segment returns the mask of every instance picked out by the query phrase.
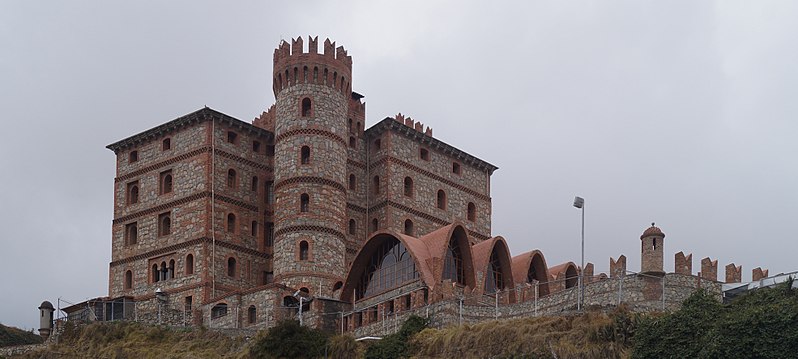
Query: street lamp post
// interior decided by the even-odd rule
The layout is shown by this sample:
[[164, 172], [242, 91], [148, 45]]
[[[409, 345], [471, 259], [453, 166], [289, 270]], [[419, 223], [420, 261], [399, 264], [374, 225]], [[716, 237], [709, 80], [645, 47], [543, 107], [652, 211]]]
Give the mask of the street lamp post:
[[579, 277], [578, 310], [581, 311], [584, 297], [584, 220], [585, 216], [584, 203], [584, 199], [576, 195], [573, 205], [576, 208], [581, 209], [582, 218], [581, 221], [581, 263]]

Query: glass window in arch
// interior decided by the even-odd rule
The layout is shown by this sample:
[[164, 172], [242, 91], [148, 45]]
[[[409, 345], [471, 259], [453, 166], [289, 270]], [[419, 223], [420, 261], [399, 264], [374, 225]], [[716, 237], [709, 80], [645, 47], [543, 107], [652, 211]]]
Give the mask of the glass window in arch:
[[356, 299], [360, 299], [366, 297], [397, 287], [405, 283], [413, 280], [419, 278], [419, 274], [415, 267], [415, 263], [410, 253], [402, 243], [395, 239], [391, 239], [378, 248], [372, 256], [369, 264], [363, 273], [357, 285], [356, 292]]

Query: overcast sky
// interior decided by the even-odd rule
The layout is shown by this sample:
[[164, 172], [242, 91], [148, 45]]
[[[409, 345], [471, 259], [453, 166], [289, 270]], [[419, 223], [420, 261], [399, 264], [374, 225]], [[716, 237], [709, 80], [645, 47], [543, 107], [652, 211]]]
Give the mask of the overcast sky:
[[206, 3], [192, 0], [163, 2], [3, 1], [0, 5], [0, 244], [0, 323], [38, 329], [38, 306], [42, 300], [76, 302], [108, 293], [115, 156], [104, 146], [206, 106], [248, 122], [275, 102], [271, 88], [272, 54], [281, 39], [313, 34], [343, 44], [354, 59], [352, 89], [366, 96], [368, 125], [400, 112], [432, 127], [437, 138], [500, 167], [492, 176], [493, 234], [505, 236], [514, 255], [541, 248], [550, 266], [569, 260], [579, 261], [580, 213], [571, 206], [574, 194], [586, 200], [586, 259], [606, 273], [610, 256], [627, 255], [629, 270], [640, 270], [640, 233], [654, 221], [665, 233], [665, 268], [672, 272], [674, 252], [693, 252], [693, 272], [700, 271], [700, 258], [718, 259], [720, 279], [728, 262], [743, 264], [743, 280], [750, 280], [752, 267], [769, 268], [771, 274], [797, 270], [798, 243], [794, 236], [798, 206], [797, 115], [798, 73], [798, 3], [755, 1], [506, 2], [422, 1], [298, 2], [282, 7], [265, 1]]

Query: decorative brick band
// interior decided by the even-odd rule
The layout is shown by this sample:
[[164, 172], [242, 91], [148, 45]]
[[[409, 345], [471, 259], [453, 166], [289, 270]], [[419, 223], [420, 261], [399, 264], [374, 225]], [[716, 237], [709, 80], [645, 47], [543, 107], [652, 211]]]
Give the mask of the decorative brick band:
[[[215, 196], [216, 199], [242, 208], [247, 209], [254, 212], [258, 212], [259, 208], [258, 207], [233, 198], [217, 194]], [[207, 195], [210, 196], [210, 194]]]
[[153, 207], [148, 208], [131, 214], [113, 219], [112, 223], [114, 224], [123, 223], [133, 219], [148, 215], [162, 212], [172, 207], [173, 207], [185, 204], [210, 196], [210, 192], [206, 191], [196, 193], [182, 198]]
[[205, 146], [180, 155], [172, 157], [163, 161], [144, 167], [124, 175], [115, 178], [114, 182], [116, 183], [130, 179], [151, 171], [174, 164], [199, 155], [210, 152], [211, 148], [210, 146]]
[[[112, 223], [114, 224], [123, 223], [136, 218], [162, 212], [170, 208], [181, 205], [204, 198], [210, 198], [212, 195], [210, 191], [205, 191], [187, 196], [180, 199], [149, 208], [124, 216], [113, 219]], [[223, 202], [229, 203], [251, 211], [258, 212], [258, 207], [226, 196], [216, 194], [215, 198]]]
[[[212, 238], [208, 237], [202, 237], [175, 244], [133, 256], [110, 262], [110, 267], [114, 267], [132, 262], [162, 255], [182, 249], [204, 243], [207, 244], [212, 244], [213, 242]], [[261, 257], [266, 259], [270, 259], [271, 255], [249, 248], [223, 241], [217, 240], [216, 245], [251, 255]]]
[[306, 231], [319, 232], [336, 236], [343, 240], [346, 240], [346, 236], [341, 232], [337, 230], [330, 228], [322, 226], [310, 225], [295, 225], [281, 228], [274, 233], [276, 238], [288, 233], [297, 232], [304, 232]]
[[385, 162], [396, 164], [431, 178], [439, 182], [441, 182], [471, 195], [479, 199], [486, 201], [492, 200], [489, 196], [457, 183], [424, 169], [391, 156], [385, 156], [371, 163], [368, 169], [371, 169]]
[[327, 278], [333, 280], [344, 280], [345, 278], [330, 274], [316, 272], [302, 271], [297, 272], [290, 272], [278, 275], [274, 277], [274, 280], [277, 281], [285, 280], [287, 278], [306, 276]]
[[[204, 146], [191, 151], [165, 160], [139, 169], [124, 175], [115, 178], [114, 182], [116, 183], [140, 176], [145, 173], [169, 166], [174, 164], [205, 153], [209, 153], [211, 150], [211, 146]], [[240, 163], [263, 170], [273, 171], [272, 167], [253, 161], [244, 158], [219, 149], [215, 149], [215, 154], [234, 161]]]
[[313, 176], [298, 176], [286, 179], [279, 182], [274, 185], [275, 190], [276, 190], [286, 185], [296, 184], [300, 183], [324, 185], [335, 188], [344, 193], [346, 193], [346, 189], [344, 185], [340, 183], [326, 178]]
[[253, 161], [236, 155], [216, 148], [214, 150], [215, 154], [228, 159], [262, 170], [272, 171], [273, 173], [273, 168], [264, 164]]
[[347, 165], [352, 165], [350, 166], [361, 168], [359, 169], [364, 169], [366, 168], [365, 164], [362, 163], [351, 159], [347, 159]]
[[348, 146], [348, 143], [344, 139], [337, 135], [329, 131], [319, 129], [307, 128], [300, 128], [286, 131], [278, 135], [275, 140], [275, 144], [287, 138], [299, 135], [305, 135], [322, 136], [331, 139], [340, 143], [344, 146]]
[[348, 209], [361, 213], [366, 213], [366, 208], [362, 207], [359, 206], [352, 203], [347, 203], [347, 209]]

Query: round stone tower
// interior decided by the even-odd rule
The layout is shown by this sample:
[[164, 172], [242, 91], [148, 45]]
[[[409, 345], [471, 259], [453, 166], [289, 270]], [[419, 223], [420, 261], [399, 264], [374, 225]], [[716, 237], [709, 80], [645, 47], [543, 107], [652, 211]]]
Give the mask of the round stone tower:
[[333, 286], [346, 276], [344, 227], [346, 216], [346, 201], [347, 123], [348, 100], [351, 96], [351, 58], [342, 47], [337, 47], [328, 38], [324, 44], [323, 53], [319, 55], [317, 38], [309, 38], [309, 50], [303, 51], [303, 38], [298, 38], [290, 45], [284, 40], [274, 52], [273, 87], [276, 99], [274, 173], [275, 181], [275, 226], [274, 267], [275, 281], [297, 289], [306, 288], [311, 295], [331, 296]]
[[664, 274], [663, 265], [663, 252], [665, 234], [657, 227], [652, 223], [651, 227], [647, 228], [640, 237], [642, 250], [641, 261], [641, 273], [656, 274]]
[[38, 308], [40, 311], [40, 325], [39, 332], [40, 336], [46, 340], [52, 332], [53, 326], [53, 314], [55, 310], [52, 304], [48, 301], [44, 301]]

